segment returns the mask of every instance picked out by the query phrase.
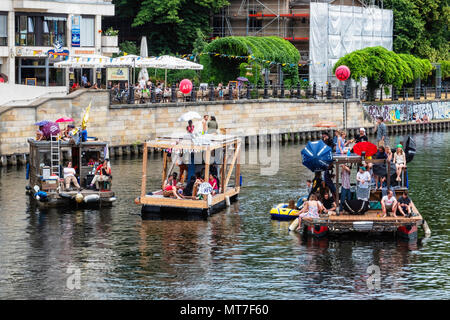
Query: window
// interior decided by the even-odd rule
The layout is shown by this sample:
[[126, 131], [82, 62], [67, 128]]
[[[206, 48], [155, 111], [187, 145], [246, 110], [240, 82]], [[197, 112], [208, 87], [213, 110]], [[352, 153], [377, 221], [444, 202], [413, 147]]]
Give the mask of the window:
[[7, 42], [8, 37], [7, 26], [8, 16], [4, 14], [0, 14], [0, 46], [7, 46], [8, 43]]
[[44, 17], [42, 23], [43, 28], [42, 29], [42, 37], [44, 46], [53, 46], [57, 42], [61, 44], [62, 46], [66, 46], [66, 18], [54, 17]]
[[83, 16], [81, 17], [80, 38], [80, 43], [81, 47], [93, 47], [95, 44], [94, 40], [95, 36], [94, 26], [95, 24], [94, 17], [89, 17]]
[[24, 13], [16, 14], [16, 24], [15, 28], [16, 36], [16, 46], [45, 46], [52, 47], [57, 42], [66, 47], [66, 23], [67, 17], [63, 16], [49, 16], [41, 14], [35, 14], [32, 16]]
[[32, 46], [36, 45], [35, 40], [35, 21], [36, 21], [35, 17], [29, 17], [24, 15], [16, 16], [16, 45], [21, 46]]

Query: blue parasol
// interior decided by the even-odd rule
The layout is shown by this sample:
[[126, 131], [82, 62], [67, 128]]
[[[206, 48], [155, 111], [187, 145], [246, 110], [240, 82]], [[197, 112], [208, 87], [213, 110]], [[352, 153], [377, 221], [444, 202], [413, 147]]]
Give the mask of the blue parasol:
[[42, 121], [40, 121], [36, 123], [34, 124], [38, 126], [43, 126], [49, 123], [50, 122], [52, 121], [44, 120]]
[[332, 149], [321, 140], [307, 143], [306, 147], [301, 151], [302, 159], [302, 164], [313, 172], [318, 171], [326, 170], [333, 160], [332, 153]]

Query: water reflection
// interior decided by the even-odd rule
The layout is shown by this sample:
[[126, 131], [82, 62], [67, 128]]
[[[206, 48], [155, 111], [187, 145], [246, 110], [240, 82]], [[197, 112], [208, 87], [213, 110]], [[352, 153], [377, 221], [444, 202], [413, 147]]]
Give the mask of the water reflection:
[[[133, 204], [134, 197], [139, 193], [140, 158], [117, 159], [112, 162], [118, 199], [113, 208], [97, 210], [42, 210], [30, 204], [24, 192], [24, 169], [0, 168], [0, 298], [93, 299], [117, 298], [158, 299], [307, 299], [450, 298], [444, 280], [448, 278], [448, 173], [448, 162], [435, 159], [448, 159], [450, 151], [448, 147], [450, 133], [427, 133], [416, 137], [418, 153], [410, 166], [411, 196], [433, 231], [432, 238], [414, 242], [410, 242], [366, 237], [307, 239], [288, 231], [289, 222], [271, 221], [268, 212], [272, 205], [295, 197], [303, 191], [304, 181], [311, 175], [298, 164], [301, 145], [280, 146], [283, 158], [280, 162], [280, 173], [275, 176], [260, 176], [258, 165], [243, 165], [244, 187], [237, 203], [206, 220], [141, 220], [138, 207]], [[81, 269], [81, 290], [67, 289], [68, 266], [74, 266]], [[369, 276], [367, 268], [372, 265], [380, 266], [381, 290], [370, 290], [366, 282]], [[149, 157], [155, 168], [149, 179], [150, 187], [159, 183], [159, 154]]]

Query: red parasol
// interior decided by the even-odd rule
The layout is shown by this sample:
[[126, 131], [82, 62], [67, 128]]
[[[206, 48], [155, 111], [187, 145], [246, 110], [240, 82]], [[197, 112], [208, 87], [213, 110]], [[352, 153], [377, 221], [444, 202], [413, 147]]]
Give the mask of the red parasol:
[[328, 128], [333, 127], [338, 127], [332, 122], [327, 121], [324, 121], [317, 123], [313, 126], [316, 127], [324, 127]]
[[63, 117], [61, 118], [60, 118], [55, 121], [56, 123], [67, 122], [73, 122], [74, 120], [74, 119], [67, 117]]
[[359, 155], [362, 155], [362, 152], [365, 152], [365, 156], [368, 157], [374, 155], [377, 151], [378, 149], [376, 145], [370, 142], [363, 141], [365, 142], [360, 142], [355, 144], [353, 147], [353, 152]]

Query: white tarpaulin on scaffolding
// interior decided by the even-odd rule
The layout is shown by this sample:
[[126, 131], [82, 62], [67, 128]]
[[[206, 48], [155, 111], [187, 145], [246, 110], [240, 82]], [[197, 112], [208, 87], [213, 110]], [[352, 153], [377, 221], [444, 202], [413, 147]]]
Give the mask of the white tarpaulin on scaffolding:
[[392, 50], [393, 40], [393, 15], [392, 10], [387, 10], [371, 7], [341, 6], [324, 3], [310, 2], [310, 57], [311, 63], [309, 67], [309, 78], [311, 83], [316, 83], [319, 87], [325, 85], [327, 81], [335, 85], [338, 81], [332, 72], [334, 64], [343, 56], [353, 51], [367, 47], [382, 46], [389, 50]]

